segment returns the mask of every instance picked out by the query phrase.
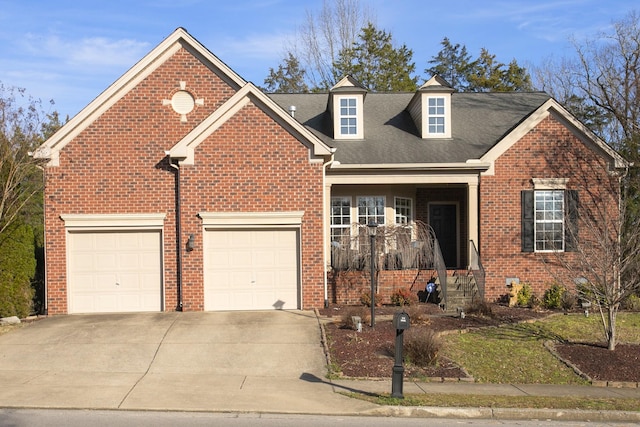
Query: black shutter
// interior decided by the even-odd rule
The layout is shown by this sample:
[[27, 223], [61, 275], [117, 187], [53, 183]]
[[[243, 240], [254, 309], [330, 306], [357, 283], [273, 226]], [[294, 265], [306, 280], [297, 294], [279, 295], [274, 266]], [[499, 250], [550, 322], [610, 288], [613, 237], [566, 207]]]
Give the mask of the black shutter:
[[579, 205], [578, 190], [566, 190], [566, 206], [565, 213], [566, 211], [565, 219], [566, 223], [565, 236], [565, 252], [574, 252], [577, 250], [578, 240], [578, 213]]
[[521, 193], [521, 247], [522, 252], [534, 252], [534, 192], [531, 190], [523, 190]]

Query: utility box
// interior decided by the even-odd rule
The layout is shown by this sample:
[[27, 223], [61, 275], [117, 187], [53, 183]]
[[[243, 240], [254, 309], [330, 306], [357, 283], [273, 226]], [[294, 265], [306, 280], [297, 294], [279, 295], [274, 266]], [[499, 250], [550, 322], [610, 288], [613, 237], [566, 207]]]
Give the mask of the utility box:
[[410, 325], [410, 319], [409, 315], [405, 312], [404, 311], [402, 312], [398, 312], [394, 314], [393, 321], [393, 325], [396, 330], [405, 330], [409, 329]]

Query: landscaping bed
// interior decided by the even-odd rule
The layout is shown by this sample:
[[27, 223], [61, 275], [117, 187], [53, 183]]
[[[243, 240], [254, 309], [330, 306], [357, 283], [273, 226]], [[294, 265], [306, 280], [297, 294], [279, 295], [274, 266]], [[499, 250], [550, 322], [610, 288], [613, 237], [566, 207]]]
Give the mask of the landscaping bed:
[[[468, 314], [463, 318], [459, 316], [445, 315], [435, 304], [420, 304], [408, 308], [408, 312], [413, 314], [410, 330], [405, 332], [405, 343], [409, 333], [418, 334], [427, 330], [438, 332], [444, 348], [451, 344], [447, 342], [449, 334], [487, 330], [492, 331], [486, 342], [497, 336], [502, 340], [521, 341], [525, 348], [535, 346], [545, 353], [550, 352], [542, 347], [545, 342], [552, 342], [555, 355], [561, 362], [543, 362], [555, 363], [568, 372], [560, 382], [566, 382], [566, 376], [573, 376], [576, 383], [585, 380], [569, 371], [573, 368], [595, 381], [639, 383], [640, 379], [640, 343], [618, 343], [615, 352], [596, 342], [600, 337], [597, 330], [592, 337], [594, 343], [574, 342], [563, 337], [561, 332], [554, 332], [553, 328], [546, 329], [541, 321], [528, 328], [519, 328], [518, 325], [548, 318], [558, 312], [506, 306], [491, 304], [491, 316]], [[400, 311], [400, 307], [387, 306], [375, 308], [376, 324], [373, 329], [369, 325], [368, 308], [342, 307], [337, 306], [320, 310], [320, 314], [328, 320], [325, 324], [329, 351], [334, 374], [355, 378], [390, 378], [394, 361], [395, 330], [391, 321], [394, 312]], [[441, 351], [435, 366], [421, 367], [405, 362], [405, 377], [428, 380], [472, 380], [475, 372], [467, 372], [468, 368], [445, 356], [446, 351]], [[362, 314], [365, 319], [361, 332], [356, 332], [346, 320], [353, 313]], [[547, 383], [556, 381], [555, 377], [542, 376], [524, 377], [524, 381]], [[529, 366], [521, 369], [542, 370], [559, 370], [558, 366]], [[485, 382], [501, 382], [500, 377], [496, 380], [479, 373], [477, 380]], [[580, 313], [573, 313], [570, 320], [583, 323]], [[507, 347], [507, 341], [497, 341], [495, 347]], [[493, 358], [501, 358], [486, 351], [484, 355]], [[480, 349], [476, 358], [482, 359], [484, 350]], [[588, 319], [591, 324], [595, 324], [595, 319]], [[513, 369], [520, 369], [516, 364]]]

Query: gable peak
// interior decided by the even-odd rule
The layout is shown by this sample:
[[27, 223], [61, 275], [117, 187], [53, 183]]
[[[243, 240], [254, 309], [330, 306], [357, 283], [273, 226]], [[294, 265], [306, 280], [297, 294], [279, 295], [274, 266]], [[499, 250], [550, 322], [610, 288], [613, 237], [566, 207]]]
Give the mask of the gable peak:
[[454, 90], [452, 86], [442, 77], [436, 74], [423, 84], [418, 90], [421, 91], [430, 91], [449, 92], [453, 92]]
[[332, 92], [341, 90], [345, 90], [357, 92], [368, 92], [368, 89], [358, 81], [350, 75], [347, 75], [344, 77], [329, 90]]

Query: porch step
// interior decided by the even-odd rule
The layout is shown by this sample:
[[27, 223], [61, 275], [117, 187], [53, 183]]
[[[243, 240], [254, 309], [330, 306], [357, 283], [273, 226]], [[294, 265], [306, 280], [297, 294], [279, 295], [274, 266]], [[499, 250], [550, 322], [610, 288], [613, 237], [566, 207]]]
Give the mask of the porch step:
[[456, 275], [447, 277], [447, 302], [442, 301], [444, 295], [440, 284], [438, 282], [436, 289], [441, 304], [444, 304], [445, 313], [456, 313], [470, 304], [478, 297], [478, 291], [473, 276], [467, 276]]

